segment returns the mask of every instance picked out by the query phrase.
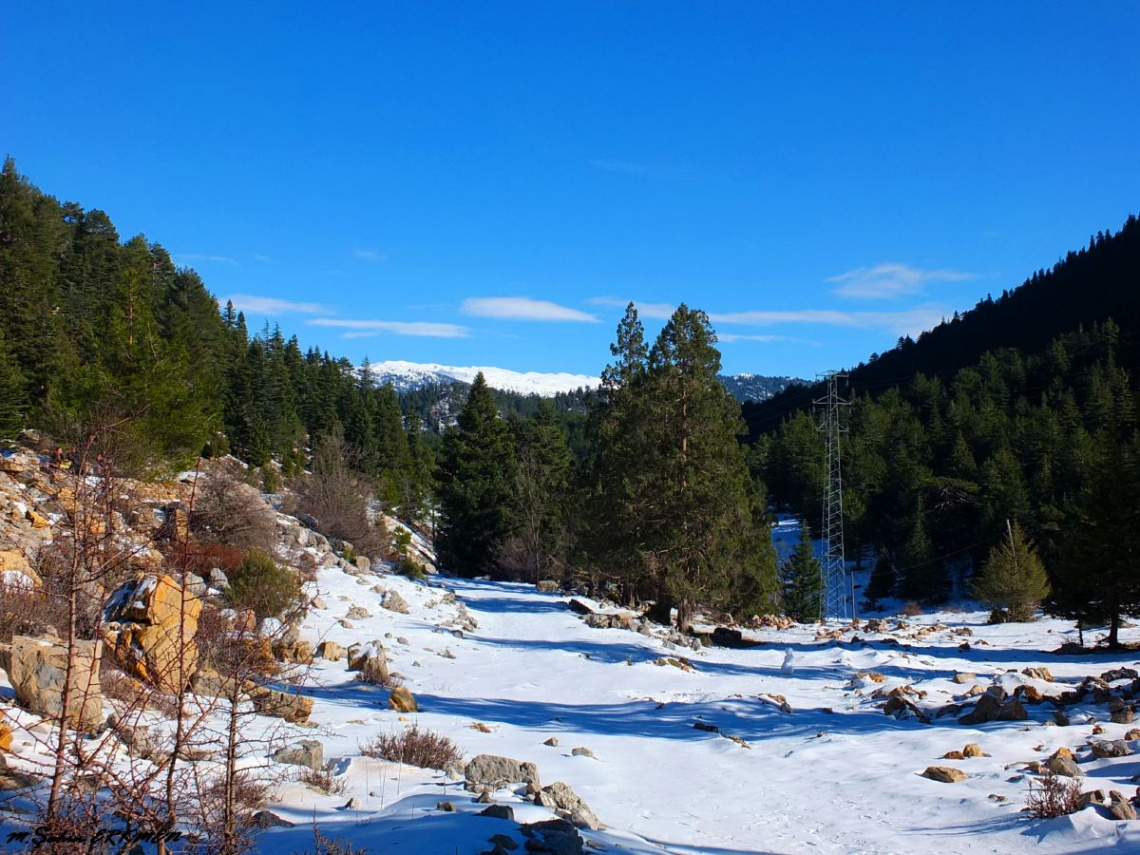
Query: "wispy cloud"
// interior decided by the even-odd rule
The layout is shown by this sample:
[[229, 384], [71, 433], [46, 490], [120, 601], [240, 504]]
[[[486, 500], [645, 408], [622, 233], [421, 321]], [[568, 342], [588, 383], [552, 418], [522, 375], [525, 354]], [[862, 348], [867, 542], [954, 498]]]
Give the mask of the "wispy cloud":
[[241, 294], [235, 294], [220, 298], [220, 303], [224, 305], [227, 301], [232, 302], [236, 309], [244, 312], [271, 315], [287, 315], [291, 314], [314, 315], [326, 315], [335, 313], [332, 309], [317, 303], [295, 302], [275, 298]]
[[836, 285], [832, 292], [842, 297], [856, 299], [886, 299], [923, 293], [926, 283], [953, 281], [962, 281], [976, 278], [976, 274], [947, 269], [927, 270], [900, 263], [886, 263], [871, 267], [860, 267], [825, 280]]
[[464, 326], [446, 323], [373, 320], [347, 320], [327, 318], [307, 320], [307, 325], [344, 329], [343, 338], [358, 338], [375, 336], [387, 333], [397, 335], [442, 338], [467, 338], [470, 334], [470, 330]]
[[597, 323], [599, 319], [594, 315], [548, 301], [536, 300], [526, 297], [487, 297], [483, 298], [469, 298], [462, 303], [461, 310], [464, 314], [472, 316], [513, 320], [554, 321]]
[[944, 306], [924, 305], [907, 310], [892, 312], [872, 312], [811, 309], [787, 311], [754, 311], [727, 313], [709, 313], [710, 320], [717, 324], [735, 324], [749, 326], [772, 326], [788, 324], [812, 324], [864, 329], [884, 329], [900, 335], [913, 335], [932, 328], [948, 315]]
[[777, 335], [723, 333], [718, 331], [717, 336], [719, 342], [726, 343], [748, 342], [767, 343], [793, 343], [816, 347], [822, 346], [820, 342], [802, 338]]
[[264, 263], [271, 263], [272, 259], [268, 256], [260, 253], [256, 253], [253, 257], [256, 261]]
[[633, 302], [638, 313], [639, 317], [653, 319], [669, 319], [675, 311], [676, 307], [668, 303], [644, 303], [632, 300], [609, 297], [595, 297], [588, 301], [594, 305], [617, 307], [624, 309], [629, 303]]
[[191, 262], [200, 262], [221, 263], [233, 265], [237, 265], [237, 261], [230, 257], [220, 255], [183, 253], [181, 254], [175, 254], [173, 258], [180, 261]]
[[360, 260], [377, 263], [383, 263], [388, 261], [388, 256], [384, 253], [369, 249], [355, 249], [352, 254], [356, 258]]

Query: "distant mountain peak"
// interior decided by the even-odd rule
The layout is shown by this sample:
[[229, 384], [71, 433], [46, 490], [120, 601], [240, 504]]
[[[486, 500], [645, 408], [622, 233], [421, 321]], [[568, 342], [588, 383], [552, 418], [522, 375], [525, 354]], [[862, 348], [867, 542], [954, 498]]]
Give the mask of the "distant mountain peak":
[[566, 373], [520, 372], [500, 368], [474, 366], [466, 367], [448, 366], [432, 363], [416, 363], [404, 361], [387, 361], [371, 364], [371, 370], [374, 377], [379, 383], [391, 383], [397, 391], [406, 391], [434, 383], [460, 382], [471, 384], [479, 372], [483, 373], [488, 386], [492, 388], [526, 395], [531, 394], [547, 397], [581, 388], [596, 388], [600, 383], [599, 377]]

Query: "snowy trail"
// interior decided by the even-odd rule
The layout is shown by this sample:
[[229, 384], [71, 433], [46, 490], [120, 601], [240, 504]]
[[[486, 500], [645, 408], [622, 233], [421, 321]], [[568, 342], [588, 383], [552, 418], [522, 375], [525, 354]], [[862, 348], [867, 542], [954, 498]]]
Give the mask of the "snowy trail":
[[[997, 674], [1020, 684], [1034, 682], [1018, 673], [1027, 666], [1045, 664], [1061, 682], [1134, 662], [1130, 657], [1058, 657], [1043, 653], [1064, 641], [1072, 625], [1052, 621], [987, 628], [982, 613], [930, 615], [889, 636], [863, 633], [863, 641], [819, 641], [812, 627], [749, 632], [759, 646], [743, 649], [674, 649], [663, 640], [627, 630], [590, 628], [566, 607], [567, 598], [536, 593], [534, 587], [436, 577], [428, 587], [389, 575], [359, 580], [335, 568], [322, 570], [318, 585], [331, 608], [309, 615], [306, 636], [348, 643], [381, 638], [394, 669], [420, 702], [421, 713], [403, 718], [385, 707], [387, 691], [354, 682], [342, 663], [316, 662], [317, 703], [313, 717], [330, 757], [343, 757], [348, 794], [329, 798], [295, 784], [282, 796], [282, 814], [303, 824], [316, 815], [327, 833], [342, 834], [375, 851], [484, 852], [497, 821], [475, 817], [472, 796], [442, 775], [359, 758], [359, 743], [414, 720], [451, 737], [468, 757], [489, 752], [536, 762], [544, 784], [563, 780], [588, 802], [608, 828], [583, 836], [608, 849], [630, 852], [713, 853], [839, 853], [1140, 851], [1140, 823], [1115, 823], [1092, 811], [1049, 822], [1028, 822], [1021, 814], [1027, 783], [1018, 763], [1043, 759], [1061, 744], [1076, 749], [1088, 739], [1093, 723], [1055, 728], [1049, 704], [1030, 707], [1030, 720], [965, 727], [949, 717], [928, 723], [885, 716], [870, 692], [908, 684], [925, 693], [925, 705], [949, 703], [968, 688], [951, 680], [959, 672], [975, 672], [980, 686]], [[460, 637], [437, 625], [455, 616], [457, 606], [440, 602], [451, 590], [479, 625]], [[948, 763], [968, 772], [969, 780], [948, 786], [919, 776], [927, 766]], [[549, 813], [504, 790], [495, 799], [514, 807], [519, 822], [549, 817]], [[381, 610], [375, 584], [399, 592], [410, 604], [408, 616]], [[307, 831], [292, 829], [263, 835], [262, 850], [302, 843]], [[1095, 785], [1126, 789], [1137, 764], [1111, 767]], [[979, 742], [989, 756], [954, 762], [939, 757], [970, 742]], [[365, 606], [373, 617], [338, 626], [351, 604]], [[679, 655], [693, 662], [691, 673], [657, 661]], [[441, 798], [455, 802], [457, 814], [441, 814], [433, 809]], [[361, 811], [337, 810], [350, 795], [364, 800]], [[1105, 738], [1122, 737], [1127, 726], [1107, 724]], [[949, 626], [916, 638], [916, 630], [941, 622]], [[572, 756], [574, 747], [588, 747], [595, 757]], [[693, 728], [697, 722], [719, 728], [720, 734]], [[785, 698], [792, 712], [781, 711], [776, 696]], [[555, 735], [558, 748], [542, 744]]]

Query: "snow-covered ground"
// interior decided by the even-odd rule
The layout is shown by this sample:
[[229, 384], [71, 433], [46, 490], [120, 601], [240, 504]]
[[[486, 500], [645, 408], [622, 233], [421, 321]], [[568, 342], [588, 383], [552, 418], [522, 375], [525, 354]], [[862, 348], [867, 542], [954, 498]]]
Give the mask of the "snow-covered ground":
[[[1114, 822], [1093, 808], [1063, 819], [1033, 822], [1020, 813], [1030, 779], [1021, 766], [1069, 746], [1082, 758], [1097, 717], [1107, 731], [1099, 739], [1121, 738], [1132, 726], [1108, 723], [1107, 707], [1069, 708], [1072, 726], [1056, 726], [1049, 703], [1028, 707], [1030, 720], [963, 726], [952, 715], [927, 723], [885, 715], [871, 691], [908, 684], [927, 694], [918, 705], [931, 711], [958, 698], [973, 685], [1041, 683], [1019, 673], [1041, 663], [1063, 684], [1122, 665], [1136, 666], [1133, 655], [1057, 656], [1048, 653], [1073, 636], [1073, 624], [1046, 619], [1031, 625], [984, 626], [985, 612], [928, 615], [892, 633], [846, 632], [842, 641], [816, 639], [816, 627], [747, 632], [759, 645], [745, 649], [674, 650], [664, 640], [621, 629], [589, 629], [560, 596], [537, 594], [531, 586], [438, 578], [428, 587], [390, 576], [381, 581], [409, 601], [410, 615], [394, 615], [377, 607], [369, 587], [337, 569], [323, 571], [318, 582], [330, 609], [312, 613], [304, 629], [314, 642], [328, 637], [343, 643], [383, 638], [394, 669], [420, 701], [421, 713], [406, 717], [386, 708], [387, 690], [363, 686], [339, 663], [317, 663], [318, 700], [312, 719], [330, 757], [340, 757], [349, 792], [330, 798], [296, 784], [285, 791], [278, 812], [303, 826], [315, 816], [326, 834], [342, 835], [377, 852], [482, 852], [494, 832], [511, 833], [512, 823], [473, 816], [480, 808], [453, 778], [359, 757], [358, 745], [378, 732], [418, 724], [451, 736], [467, 757], [488, 752], [537, 763], [544, 784], [563, 780], [588, 802], [608, 829], [583, 835], [610, 849], [637, 852], [718, 853], [1059, 852], [1140, 851], [1140, 823]], [[1124, 758], [1083, 763], [1087, 788], [1134, 790], [1129, 781], [1140, 765]], [[440, 599], [443, 591], [453, 591], [480, 625], [460, 638], [437, 626], [456, 612]], [[301, 827], [263, 834], [263, 852], [301, 845], [309, 832]], [[954, 765], [970, 775], [963, 783], [943, 784], [919, 776], [930, 765]], [[512, 805], [520, 822], [550, 817], [505, 789], [496, 800]], [[938, 759], [972, 741], [989, 755], [957, 762]], [[335, 623], [355, 603], [374, 614], [346, 629]], [[690, 672], [657, 661], [682, 655], [693, 665]], [[361, 810], [339, 809], [351, 795], [364, 801]], [[440, 799], [455, 803], [455, 814], [433, 810]], [[963, 685], [951, 680], [959, 671], [978, 675]], [[577, 746], [589, 747], [595, 757], [571, 756]], [[693, 728], [698, 722], [717, 726], [719, 733]], [[558, 748], [542, 744], [555, 735]]]
[[[383, 642], [394, 673], [417, 697], [421, 712], [403, 715], [388, 708], [388, 689], [360, 683], [344, 663], [315, 659], [303, 691], [316, 701], [307, 727], [254, 716], [246, 720], [250, 745], [276, 727], [279, 743], [319, 738], [345, 792], [327, 796], [295, 780], [297, 767], [278, 766], [283, 779], [269, 808], [296, 826], [261, 832], [258, 848], [266, 854], [311, 848], [314, 820], [326, 836], [346, 838], [374, 852], [474, 855], [491, 849], [490, 836], [503, 833], [523, 844], [517, 823], [475, 815], [483, 808], [454, 776], [364, 757], [359, 749], [375, 736], [415, 725], [450, 736], [468, 759], [484, 752], [536, 763], [543, 785], [562, 780], [587, 802], [606, 827], [582, 833], [591, 846], [628, 853], [864, 853], [1140, 851], [1140, 822], [1116, 822], [1100, 807], [1051, 821], [1030, 820], [1021, 811], [1032, 775], [1024, 767], [1067, 746], [1082, 760], [1083, 788], [1135, 792], [1136, 758], [1090, 759], [1089, 739], [1122, 739], [1134, 725], [1110, 723], [1107, 703], [1068, 706], [1069, 726], [1057, 726], [1050, 703], [1027, 704], [1029, 719], [967, 726], [937, 711], [970, 693], [997, 683], [1010, 692], [1025, 684], [1057, 696], [1090, 675], [1140, 664], [1132, 653], [1061, 656], [1049, 652], [1075, 637], [1073, 624], [1046, 618], [1032, 624], [985, 625], [985, 611], [933, 613], [876, 631], [845, 629], [827, 637], [814, 626], [744, 631], [752, 646], [740, 649], [675, 647], [657, 632], [589, 628], [562, 596], [538, 593], [532, 586], [432, 576], [425, 584], [392, 575], [379, 565], [372, 573], [324, 567], [311, 589], [328, 607], [309, 612], [302, 633], [311, 642]], [[901, 686], [913, 686], [912, 701], [931, 721], [884, 714], [881, 695]], [[550, 818], [552, 813], [503, 788], [494, 800], [512, 806], [519, 823]], [[920, 776], [931, 765], [955, 766], [969, 776], [958, 784], [939, 783]], [[381, 608], [382, 590], [399, 592], [410, 608], [406, 615]], [[987, 756], [961, 760], [940, 759], [970, 742], [979, 744]], [[15, 758], [35, 749], [20, 731], [13, 744]], [[456, 632], [462, 605], [479, 626]], [[794, 544], [795, 527], [784, 521], [776, 539]], [[1050, 669], [1053, 683], [1022, 672], [1038, 665]], [[1127, 629], [1125, 639], [1140, 642], [1140, 630]], [[577, 747], [587, 747], [594, 756], [573, 756]], [[436, 809], [445, 800], [456, 812]]]

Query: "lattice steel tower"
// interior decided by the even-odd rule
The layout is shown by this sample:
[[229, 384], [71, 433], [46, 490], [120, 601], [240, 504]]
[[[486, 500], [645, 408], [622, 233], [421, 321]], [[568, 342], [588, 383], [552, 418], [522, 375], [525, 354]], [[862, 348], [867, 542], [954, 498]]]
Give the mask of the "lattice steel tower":
[[841, 408], [851, 404], [838, 396], [838, 379], [847, 377], [832, 371], [820, 377], [827, 380], [827, 396], [814, 402], [817, 408], [823, 410], [818, 430], [825, 435], [826, 465], [823, 493], [822, 536], [824, 543], [824, 554], [821, 561], [822, 591], [821, 598], [821, 613], [824, 619], [848, 621], [854, 617], [853, 593], [844, 555], [842, 484], [840, 437], [847, 431], [840, 419]]

